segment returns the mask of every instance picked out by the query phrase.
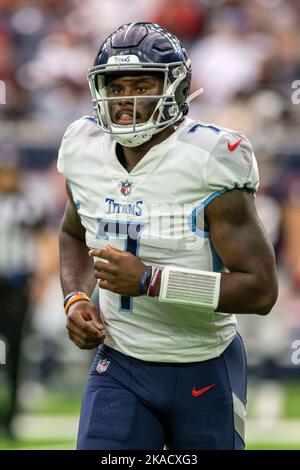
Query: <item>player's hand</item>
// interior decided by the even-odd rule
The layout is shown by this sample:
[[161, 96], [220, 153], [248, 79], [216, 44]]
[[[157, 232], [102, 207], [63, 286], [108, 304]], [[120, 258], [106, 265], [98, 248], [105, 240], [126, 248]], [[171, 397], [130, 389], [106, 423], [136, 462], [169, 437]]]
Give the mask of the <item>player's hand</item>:
[[95, 249], [90, 250], [89, 255], [100, 258], [107, 261], [94, 261], [95, 276], [98, 280], [98, 284], [102, 288], [121, 295], [130, 296], [137, 296], [141, 295], [140, 290], [140, 281], [145, 269], [145, 264], [138, 258], [129, 252], [125, 252], [114, 248], [107, 244], [103, 250]]
[[101, 320], [99, 312], [94, 304], [89, 301], [78, 301], [71, 305], [68, 311], [67, 318], [66, 327], [68, 331], [69, 338], [81, 349], [92, 349], [102, 343], [105, 337], [104, 327]]

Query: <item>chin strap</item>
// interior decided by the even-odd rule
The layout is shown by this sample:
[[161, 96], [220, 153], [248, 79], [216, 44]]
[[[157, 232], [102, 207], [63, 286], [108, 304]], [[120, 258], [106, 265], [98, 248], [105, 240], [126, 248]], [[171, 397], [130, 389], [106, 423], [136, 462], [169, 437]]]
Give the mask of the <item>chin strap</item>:
[[204, 90], [205, 89], [201, 88], [197, 90], [193, 93], [187, 98], [186, 103], [188, 104], [193, 100], [204, 92]]

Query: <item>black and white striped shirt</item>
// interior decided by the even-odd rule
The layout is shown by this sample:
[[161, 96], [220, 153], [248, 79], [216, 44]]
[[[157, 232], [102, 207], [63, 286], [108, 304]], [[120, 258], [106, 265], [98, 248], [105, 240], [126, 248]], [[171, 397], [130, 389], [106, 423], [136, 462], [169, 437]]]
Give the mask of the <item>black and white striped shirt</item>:
[[34, 270], [37, 256], [36, 251], [36, 234], [43, 224], [43, 217], [41, 207], [33, 197], [20, 192], [21, 193], [7, 194], [0, 193], [0, 277], [7, 279], [13, 279], [19, 276], [27, 276]]

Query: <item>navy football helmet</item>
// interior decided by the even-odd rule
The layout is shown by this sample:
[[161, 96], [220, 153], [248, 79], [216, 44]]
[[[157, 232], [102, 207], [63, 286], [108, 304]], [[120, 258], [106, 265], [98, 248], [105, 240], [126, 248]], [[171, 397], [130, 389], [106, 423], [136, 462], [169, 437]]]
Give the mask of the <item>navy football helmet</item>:
[[[191, 62], [186, 51], [176, 36], [158, 25], [153, 23], [138, 22], [123, 25], [110, 35], [101, 46], [95, 60], [94, 65], [88, 72], [88, 77], [95, 114], [98, 124], [103, 131], [110, 133], [121, 145], [132, 147], [140, 145], [150, 140], [152, 136], [180, 120], [188, 113], [189, 94], [191, 78]], [[148, 96], [142, 96], [142, 99], [156, 99], [157, 103], [153, 112], [148, 121], [141, 123], [136, 123], [136, 113], [137, 99], [141, 99], [141, 96], [124, 97], [123, 99], [132, 99], [133, 105], [133, 122], [129, 125], [118, 125], [113, 123], [110, 115], [109, 106], [109, 100], [123, 100], [119, 97], [108, 97], [106, 90], [106, 77], [113, 74], [128, 75], [140, 72], [144, 74], [161, 73], [164, 79], [162, 95]]]

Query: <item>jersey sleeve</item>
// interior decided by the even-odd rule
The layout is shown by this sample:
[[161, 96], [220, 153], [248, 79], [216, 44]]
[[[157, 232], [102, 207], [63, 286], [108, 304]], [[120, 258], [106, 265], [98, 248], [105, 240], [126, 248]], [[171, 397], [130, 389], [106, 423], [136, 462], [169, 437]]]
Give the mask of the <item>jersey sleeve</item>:
[[66, 176], [65, 172], [66, 170], [65, 159], [65, 155], [64, 147], [67, 139], [70, 134], [72, 129], [77, 121], [76, 121], [69, 125], [64, 134], [59, 149], [58, 153], [57, 168], [58, 172]]
[[91, 116], [84, 116], [70, 124], [66, 130], [61, 143], [58, 154], [57, 166], [58, 172], [64, 175], [67, 179], [73, 175], [76, 171], [76, 167], [80, 161], [82, 152], [86, 147], [88, 141], [99, 134], [99, 129], [94, 118]]
[[58, 154], [57, 165], [57, 169], [59, 173], [64, 174], [64, 164], [63, 147], [63, 139], [59, 148]]
[[254, 193], [257, 191], [259, 183], [259, 176], [257, 162], [250, 142], [244, 135], [237, 132], [224, 132], [210, 152], [206, 164], [205, 174], [206, 190], [210, 193], [238, 188], [246, 188]]

